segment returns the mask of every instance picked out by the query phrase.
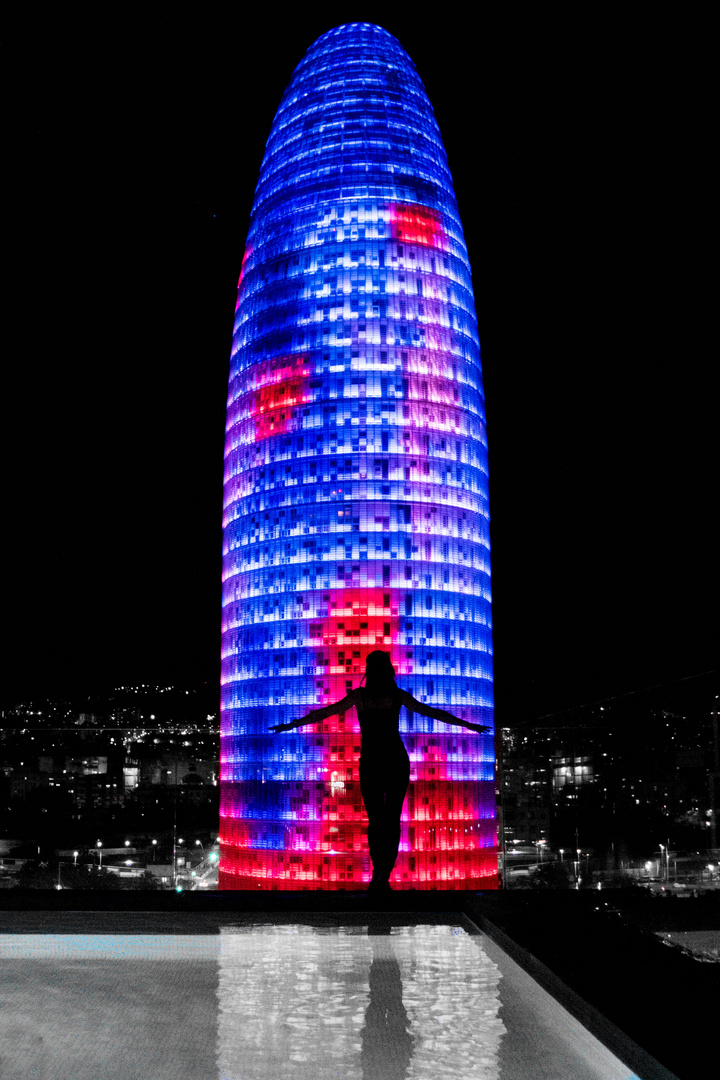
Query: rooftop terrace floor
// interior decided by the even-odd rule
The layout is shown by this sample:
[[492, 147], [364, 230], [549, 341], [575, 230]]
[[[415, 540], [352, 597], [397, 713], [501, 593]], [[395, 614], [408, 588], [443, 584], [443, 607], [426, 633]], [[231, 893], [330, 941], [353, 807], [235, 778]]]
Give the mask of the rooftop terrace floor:
[[[415, 904], [404, 894], [371, 905], [352, 894], [291, 893], [237, 896], [236, 911], [227, 911], [227, 894], [203, 895], [195, 910], [181, 910], [177, 895], [166, 896], [167, 910], [0, 910], [0, 1076], [20, 1080], [166, 1080], [258, 1080], [519, 1080], [669, 1080], [680, 1075], [667, 1069], [483, 915], [481, 903], [453, 903], [459, 894], [439, 894]], [[142, 904], [143, 894], [135, 893], [133, 906]]]

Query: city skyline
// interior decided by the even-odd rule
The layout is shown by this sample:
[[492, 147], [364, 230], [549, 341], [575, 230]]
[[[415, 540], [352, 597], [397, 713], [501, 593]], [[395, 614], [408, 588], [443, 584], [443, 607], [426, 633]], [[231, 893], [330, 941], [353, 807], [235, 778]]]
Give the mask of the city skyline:
[[[716, 847], [712, 808], [713, 761], [717, 759], [717, 694], [710, 710], [686, 689], [674, 696], [655, 690], [544, 722], [497, 730], [503, 851], [516, 865], [543, 844], [546, 857], [572, 846], [570, 832], [592, 858], [593, 873], [613, 873], [633, 866], [638, 873], [660, 841], [677, 856], [697, 856]], [[208, 696], [190, 687], [127, 687], [109, 697], [75, 702], [27, 702], [3, 720], [3, 799], [7, 799], [5, 843], [14, 867], [40, 849], [45, 860], [59, 849], [94, 847], [98, 839], [105, 849], [147, 843], [150, 836], [166, 847], [173, 834], [173, 798], [179, 797], [176, 838], [216, 831], [219, 797], [219, 717], [208, 712]], [[631, 730], [643, 734], [635, 741], [627, 739], [628, 723]], [[713, 689], [712, 680], [705, 680], [705, 703]]]
[[[478, 42], [378, 16], [415, 60], [443, 132], [472, 264], [487, 399], [497, 707], [504, 723], [709, 668], [716, 654], [717, 570], [713, 552], [716, 455], [710, 423], [707, 266], [702, 238], [709, 201], [702, 144], [704, 66], [695, 64], [684, 90], [627, 34], [600, 29], [580, 60], [552, 44], [552, 25], [477, 20]], [[227, 361], [240, 253], [265, 139], [282, 90], [309, 43], [341, 19], [311, 24], [298, 19], [270, 38], [270, 22], [252, 25], [241, 76], [206, 26], [195, 45], [179, 26], [171, 36], [183, 63], [160, 45], [165, 25], [150, 26], [147, 47], [135, 42], [129, 24], [103, 52], [103, 64], [88, 54], [63, 67], [40, 47], [30, 67], [37, 75], [19, 103], [13, 137], [17, 394], [6, 431], [11, 510], [5, 532], [9, 637], [3, 705], [19, 694], [62, 685], [176, 680], [183, 671], [219, 684], [218, 644], [220, 521], [215, 511], [221, 483]], [[242, 80], [259, 87], [250, 111], [237, 100]], [[179, 536], [174, 550], [164, 542], [170, 528]], [[168, 371], [182, 372], [169, 389]]]

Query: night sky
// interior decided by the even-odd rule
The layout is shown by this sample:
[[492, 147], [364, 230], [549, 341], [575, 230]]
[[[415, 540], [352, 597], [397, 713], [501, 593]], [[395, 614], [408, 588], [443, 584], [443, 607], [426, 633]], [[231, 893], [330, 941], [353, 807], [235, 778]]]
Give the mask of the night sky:
[[5, 277], [3, 622], [7, 635], [1, 705], [30, 694], [79, 692], [135, 683], [219, 682], [222, 484], [225, 404], [236, 288], [257, 175], [275, 111], [295, 66], [319, 34], [353, 18], [379, 23], [396, 36], [416, 64], [436, 113], [450, 163], [473, 271], [488, 419], [497, 722], [507, 725], [570, 706], [718, 667], [716, 316], [711, 201], [710, 23], [661, 21], [657, 10], [633, 17], [523, 6], [449, 25], [388, 15], [393, 5], [316, 7], [317, 16], [290, 16], [286, 7], [248, 18], [240, 4], [232, 17], [187, 9], [58, 15], [17, 24], [5, 48], [11, 91], [6, 99]]

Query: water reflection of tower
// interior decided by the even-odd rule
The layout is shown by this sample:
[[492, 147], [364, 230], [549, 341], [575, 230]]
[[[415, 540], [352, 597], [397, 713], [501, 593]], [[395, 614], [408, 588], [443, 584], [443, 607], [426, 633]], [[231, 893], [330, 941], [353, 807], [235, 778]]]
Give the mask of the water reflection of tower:
[[[379, 27], [359, 23], [334, 29], [313, 44], [293, 75], [273, 123], [258, 183], [239, 284], [227, 409], [224, 504], [221, 757], [221, 888], [359, 889], [368, 875], [366, 826], [359, 788], [355, 718], [333, 718], [322, 728], [276, 738], [267, 727], [342, 697], [359, 680], [367, 654], [380, 647], [390, 653], [401, 684], [415, 696], [477, 723], [493, 725], [492, 653], [487, 456], [482, 372], [469, 262], [442, 139], [418, 73], [397, 41]], [[493, 737], [435, 730], [435, 722], [417, 717], [401, 723], [412, 769], [394, 887], [487, 889], [498, 884]]]
[[499, 1080], [501, 1055], [506, 1028], [501, 1016], [500, 970], [483, 947], [481, 936], [472, 936], [459, 927], [393, 922], [388, 926], [386, 914], [370, 914], [366, 925], [328, 926], [320, 919], [297, 922], [294, 915], [279, 923], [276, 916], [254, 917], [251, 924], [221, 927], [218, 985], [218, 1074], [221, 1080], [235, 1080], [254, 1075], [312, 1076], [316, 1080], [406, 1080], [411, 1075], [421, 1080], [433, 1080], [442, 1075], [477, 1076], [483, 1080]]

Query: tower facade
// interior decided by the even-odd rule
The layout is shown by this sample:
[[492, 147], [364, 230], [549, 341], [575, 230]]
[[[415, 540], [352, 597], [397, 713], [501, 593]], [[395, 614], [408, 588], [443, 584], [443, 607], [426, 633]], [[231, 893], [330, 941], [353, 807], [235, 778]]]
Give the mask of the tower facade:
[[[267, 728], [339, 699], [361, 679], [367, 654], [378, 648], [390, 653], [399, 684], [416, 698], [493, 728], [492, 652], [487, 451], [479, 341], [468, 257], [444, 147], [433, 112], [414, 65], [395, 38], [378, 26], [358, 23], [333, 28], [312, 45], [292, 76], [273, 122], [260, 172], [240, 275], [229, 380], [225, 445], [222, 631], [220, 889], [362, 889], [371, 874], [359, 777], [360, 730], [354, 713], [288, 733], [272, 734]], [[483, 889], [498, 887], [493, 737], [402, 713], [399, 727], [412, 764], [400, 848], [391, 883], [394, 888]]]

